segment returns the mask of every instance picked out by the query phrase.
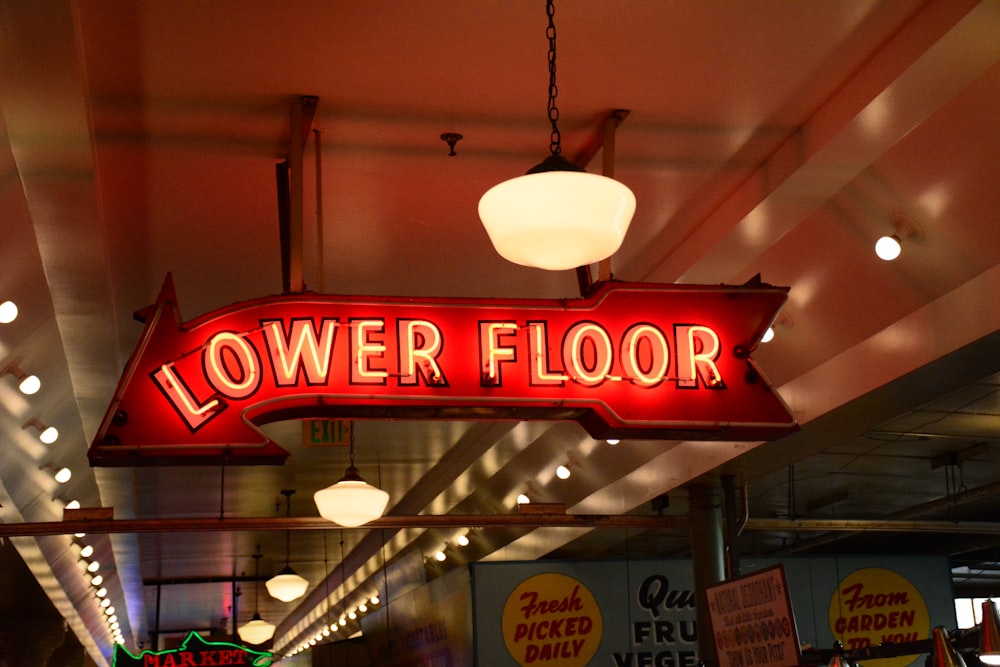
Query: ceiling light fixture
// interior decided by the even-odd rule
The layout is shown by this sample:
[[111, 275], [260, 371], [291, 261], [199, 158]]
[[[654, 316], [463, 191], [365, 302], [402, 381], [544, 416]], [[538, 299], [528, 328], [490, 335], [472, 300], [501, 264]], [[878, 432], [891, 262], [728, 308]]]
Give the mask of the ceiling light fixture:
[[18, 317], [18, 309], [15, 303], [9, 300], [7, 300], [0, 303], [0, 324], [7, 324], [12, 322]]
[[47, 426], [38, 419], [36, 418], [32, 418], [22, 427], [26, 429], [30, 427], [39, 431], [39, 440], [45, 444], [52, 444], [59, 438], [59, 432], [55, 427]]
[[932, 643], [933, 649], [929, 657], [926, 661], [927, 667], [966, 667], [965, 661], [952, 644], [946, 629], [942, 626], [937, 626], [932, 629]]
[[258, 606], [259, 580], [259, 562], [261, 557], [259, 544], [257, 550], [253, 557], [255, 561], [255, 604], [253, 617], [250, 621], [239, 627], [237, 631], [240, 638], [243, 642], [253, 645], [259, 645], [269, 640], [273, 637], [276, 626], [263, 620], [259, 615]]
[[40, 467], [41, 470], [48, 470], [53, 473], [54, 480], [60, 484], [68, 482], [72, 477], [72, 471], [67, 467], [57, 468], [53, 463], [47, 463]]
[[461, 534], [457, 536], [456, 541], [457, 544], [462, 547], [468, 546], [470, 544], [470, 540], [467, 534]]
[[877, 240], [875, 246], [875, 254], [884, 261], [891, 261], [897, 258], [901, 253], [903, 240], [912, 238], [919, 240], [922, 236], [922, 231], [917, 224], [904, 215], [897, 215], [892, 218], [894, 232], [890, 235], [884, 235]]
[[1000, 619], [996, 605], [992, 599], [985, 599], [982, 604], [982, 614], [981, 623], [979, 628], [980, 634], [978, 653], [979, 661], [987, 665], [1000, 665]]
[[[286, 565], [279, 574], [268, 580], [265, 584], [269, 594], [273, 597], [284, 602], [290, 602], [304, 595], [308, 587], [309, 581], [297, 574], [290, 566], [290, 530], [286, 530]], [[296, 492], [292, 490], [282, 490], [281, 494], [286, 497], [286, 518], [290, 517], [290, 497]]]
[[314, 493], [314, 500], [320, 515], [324, 518], [341, 526], [354, 527], [363, 525], [382, 516], [389, 501], [389, 493], [369, 484], [362, 478], [354, 464], [354, 428], [350, 430], [349, 449], [349, 465], [343, 478], [334, 484]]
[[880, 237], [876, 242], [875, 247], [875, 252], [878, 257], [885, 261], [891, 261], [897, 258], [901, 253], [901, 239], [894, 234]]
[[481, 198], [478, 209], [481, 220], [497, 252], [507, 260], [517, 264], [550, 270], [564, 270], [588, 265], [610, 257], [621, 245], [635, 210], [635, 196], [625, 185], [608, 177], [589, 173], [562, 156], [558, 118], [556, 74], [556, 36], [553, 0], [547, 0], [548, 26], [546, 32], [549, 42], [548, 61], [549, 75], [548, 98], [548, 117], [551, 124], [550, 155], [541, 163], [528, 170], [527, 174], [503, 182], [488, 190]]
[[39, 391], [41, 384], [37, 376], [28, 374], [15, 365], [10, 363], [0, 374], [1, 375], [11, 374], [18, 382], [18, 388], [21, 393], [27, 395], [33, 395]]
[[571, 476], [571, 472], [568, 466], [564, 464], [560, 464], [556, 469], [556, 476], [560, 479], [564, 480], [569, 478]]
[[523, 493], [518, 495], [516, 501], [518, 505], [526, 504], [530, 504], [530, 498], [525, 494]]

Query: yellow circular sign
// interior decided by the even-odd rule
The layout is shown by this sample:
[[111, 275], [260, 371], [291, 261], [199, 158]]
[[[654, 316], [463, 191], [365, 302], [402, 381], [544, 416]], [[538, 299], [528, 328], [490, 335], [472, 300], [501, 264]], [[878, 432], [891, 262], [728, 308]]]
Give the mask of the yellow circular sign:
[[[829, 606], [829, 621], [834, 637], [842, 641], [846, 650], [859, 649], [887, 642], [899, 643], [927, 639], [930, 634], [930, 621], [926, 604], [920, 593], [910, 581], [893, 571], [881, 568], [867, 568], [856, 571], [843, 579], [832, 596]], [[915, 660], [915, 655], [879, 660], [880, 667], [904, 667]]]
[[531, 577], [518, 585], [505, 602], [502, 619], [502, 631], [505, 644], [512, 657], [523, 667], [532, 666], [574, 667], [586, 665], [596, 652], [602, 638], [602, 617], [596, 601], [591, 592], [580, 582], [569, 576], [553, 573], [546, 573]]

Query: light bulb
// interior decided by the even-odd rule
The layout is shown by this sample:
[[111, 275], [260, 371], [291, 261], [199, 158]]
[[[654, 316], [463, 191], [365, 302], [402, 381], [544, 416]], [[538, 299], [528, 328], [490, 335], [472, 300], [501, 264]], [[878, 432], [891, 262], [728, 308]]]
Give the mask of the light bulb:
[[556, 470], [556, 476], [560, 479], [567, 479], [572, 475], [568, 467], [564, 465], [559, 465]]
[[613, 446], [619, 444], [621, 440], [612, 438], [613, 439], [606, 439], [606, 443]]
[[434, 557], [437, 561], [441, 562], [445, 561], [447, 557], [443, 550], [440, 550], [435, 553]]
[[14, 302], [7, 300], [0, 304], [0, 323], [5, 324], [12, 322], [18, 317], [18, 308]]
[[98, 571], [100, 567], [99, 561], [94, 560], [89, 563], [86, 568], [88, 572], [94, 573]]
[[761, 338], [761, 343], [767, 343], [774, 339], [775, 333], [773, 327], [769, 327], [765, 332]]
[[21, 392], [26, 395], [32, 395], [38, 392], [41, 386], [40, 379], [34, 375], [26, 375], [19, 383], [18, 387]]
[[457, 536], [456, 541], [458, 545], [463, 547], [469, 545], [470, 541], [468, 536], [464, 534]]
[[522, 493], [517, 496], [517, 505], [524, 504], [530, 504], [530, 499], [527, 495]]
[[64, 483], [70, 480], [72, 476], [72, 472], [68, 467], [63, 467], [56, 472], [54, 476], [55, 481], [59, 483]]
[[880, 237], [875, 245], [875, 251], [877, 256], [881, 259], [888, 261], [894, 260], [900, 255], [901, 250], [900, 240], [896, 235]]
[[45, 444], [52, 444], [59, 438], [59, 431], [54, 427], [50, 426], [42, 430], [39, 436], [39, 440]]
[[92, 556], [94, 552], [94, 547], [91, 545], [84, 545], [81, 550], [81, 557], [88, 558]]

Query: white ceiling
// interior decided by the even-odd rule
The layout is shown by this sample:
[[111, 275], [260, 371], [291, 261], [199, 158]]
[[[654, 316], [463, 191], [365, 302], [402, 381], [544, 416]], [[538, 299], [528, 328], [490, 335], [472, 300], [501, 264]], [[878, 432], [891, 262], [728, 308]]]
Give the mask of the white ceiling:
[[[638, 206], [628, 237], [611, 262], [615, 278], [631, 281], [741, 284], [759, 273], [767, 283], [791, 287], [772, 341], [753, 355], [804, 428], [777, 444], [627, 441], [612, 450], [572, 423], [371, 421], [358, 425], [359, 468], [391, 493], [391, 515], [508, 513], [521, 490], [579, 513], [652, 514], [650, 500], [670, 493], [669, 514], [685, 514], [684, 484], [728, 472], [748, 487], [750, 518], [927, 519], [991, 520], [1000, 427], [999, 190], [994, 184], [1000, 132], [1000, 3], [993, 1], [756, 2], [578, 0], [557, 5], [559, 109], [563, 151], [572, 159], [585, 154], [613, 109], [629, 111], [616, 133], [615, 176], [635, 191]], [[310, 494], [342, 475], [345, 455], [299, 447], [294, 423], [273, 426], [275, 438], [293, 454], [284, 467], [89, 469], [85, 455], [141, 330], [132, 313], [153, 302], [167, 273], [172, 274], [185, 320], [234, 302], [282, 292], [274, 165], [289, 155], [290, 106], [305, 94], [319, 99], [305, 156], [303, 271], [307, 289], [338, 294], [572, 298], [580, 295], [576, 274], [515, 267], [496, 256], [476, 215], [477, 200], [487, 188], [536, 164], [547, 150], [545, 11], [540, 0], [270, 3], [101, 0], [0, 1], [1, 299], [16, 299], [22, 316], [0, 329], [0, 367], [15, 363], [43, 378], [43, 391], [27, 400], [0, 379], [0, 517], [5, 524], [59, 520], [62, 500], [114, 508], [117, 520], [282, 516], [281, 489], [294, 489], [292, 515], [316, 516]], [[255, 544], [263, 545], [262, 576], [281, 569], [285, 547], [282, 531], [95, 535], [131, 645], [149, 644], [158, 615], [162, 633], [232, 626], [232, 576], [252, 571]], [[438, 548], [456, 529], [343, 531], [346, 571], [341, 572], [341, 531], [293, 531], [292, 564], [314, 585], [304, 603], [281, 604], [262, 596], [260, 614], [279, 625], [274, 649], [287, 652], [316, 630], [328, 588], [332, 603], [364, 591], [386, 557]], [[21, 555], [96, 661], [107, 665], [110, 639], [64, 537], [16, 538]], [[553, 529], [483, 531], [483, 558], [597, 557], [616, 554], [625, 532]], [[899, 260], [881, 263], [870, 249], [901, 215], [916, 225]], [[687, 553], [685, 532], [649, 531], [631, 536], [654, 555]], [[789, 549], [812, 534], [782, 530], [748, 534], [757, 550]], [[869, 534], [812, 548], [871, 550], [918, 547]], [[63, 437], [47, 450], [23, 426], [32, 416], [58, 426]], [[922, 545], [958, 554], [989, 549], [994, 542], [971, 534], [952, 546]], [[74, 480], [59, 489], [38, 466], [51, 461], [74, 467]], [[552, 479], [550, 469], [572, 452], [581, 471], [566, 482]], [[253, 585], [243, 581], [238, 622], [249, 620]], [[450, 158], [442, 132], [464, 134]], [[318, 242], [317, 200], [322, 202], [322, 243]], [[169, 584], [202, 577], [218, 583]]]

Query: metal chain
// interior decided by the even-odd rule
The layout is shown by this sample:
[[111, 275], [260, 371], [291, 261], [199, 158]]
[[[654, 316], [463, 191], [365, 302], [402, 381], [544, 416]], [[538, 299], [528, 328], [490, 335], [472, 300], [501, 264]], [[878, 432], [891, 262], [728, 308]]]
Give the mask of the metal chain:
[[556, 31], [554, 21], [554, 0], [547, 0], [546, 9], [548, 17], [548, 26], [546, 32], [549, 42], [548, 58], [549, 72], [548, 103], [548, 116], [552, 126], [550, 138], [550, 154], [557, 155], [561, 153], [561, 136], [557, 124], [559, 116], [559, 110], [556, 104], [556, 97], [558, 93], [556, 82]]

